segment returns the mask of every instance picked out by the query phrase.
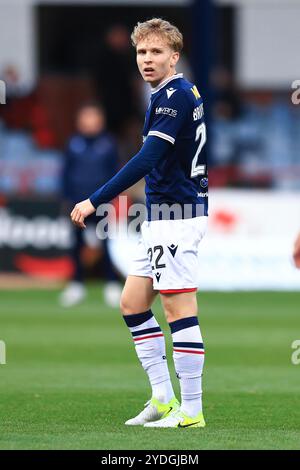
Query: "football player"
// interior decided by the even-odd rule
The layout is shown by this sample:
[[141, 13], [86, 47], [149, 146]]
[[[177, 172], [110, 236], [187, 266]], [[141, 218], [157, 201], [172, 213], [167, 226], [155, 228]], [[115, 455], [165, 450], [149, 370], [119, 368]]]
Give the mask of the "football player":
[[[121, 308], [126, 323], [132, 335], [138, 358], [147, 374], [152, 388], [152, 397], [140, 413], [124, 424], [166, 428], [181, 427], [205, 427], [202, 406], [202, 375], [204, 360], [204, 346], [197, 315], [198, 255], [199, 244], [205, 233], [208, 213], [208, 184], [205, 154], [202, 150], [206, 140], [206, 133], [202, 98], [196, 87], [175, 70], [183, 45], [182, 33], [175, 26], [159, 18], [154, 18], [145, 22], [137, 24], [132, 34], [132, 41], [136, 50], [137, 64], [142, 77], [151, 86], [151, 97], [144, 124], [142, 148], [114, 177], [87, 199], [76, 205], [70, 216], [75, 225], [84, 228], [86, 217], [93, 213], [100, 204], [106, 203], [145, 176], [146, 183], [147, 220], [142, 224], [140, 241], [122, 293]], [[167, 365], [164, 336], [151, 310], [151, 306], [158, 293], [160, 296], [167, 321], [170, 327], [173, 343], [173, 357], [177, 376], [180, 382], [181, 397], [180, 404], [175, 397]]]

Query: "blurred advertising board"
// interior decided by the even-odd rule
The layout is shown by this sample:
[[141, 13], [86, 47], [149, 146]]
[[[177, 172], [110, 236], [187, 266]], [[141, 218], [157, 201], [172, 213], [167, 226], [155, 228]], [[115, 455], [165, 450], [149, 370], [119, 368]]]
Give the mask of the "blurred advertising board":
[[[199, 275], [198, 284], [200, 290], [300, 290], [300, 271], [295, 268], [292, 261], [293, 244], [297, 234], [300, 230], [300, 198], [296, 192], [241, 190], [210, 190], [209, 205], [209, 221], [207, 234], [201, 242], [199, 252]], [[5, 272], [17, 271], [36, 277], [45, 277], [51, 279], [67, 279], [72, 275], [73, 266], [68, 253], [73, 244], [72, 229], [68, 217], [61, 214], [60, 201], [53, 199], [10, 199], [0, 207], [0, 271]], [[128, 230], [128, 220], [121, 218], [121, 228], [108, 244], [113, 262], [120, 273], [127, 275], [139, 235]]]
[[73, 266], [67, 254], [72, 245], [72, 235], [68, 219], [60, 214], [60, 203], [55, 199], [8, 199], [0, 208], [0, 272], [11, 272], [15, 271], [37, 277], [43, 277], [57, 279], [66, 279], [72, 274]]
[[205, 289], [232, 290], [274, 290], [300, 290], [300, 272], [295, 269], [292, 262], [292, 253], [294, 240], [300, 228], [300, 199], [299, 194], [282, 192], [243, 190], [219, 190], [210, 192], [210, 217], [208, 234], [200, 245], [200, 259], [201, 273], [199, 277], [199, 287]]

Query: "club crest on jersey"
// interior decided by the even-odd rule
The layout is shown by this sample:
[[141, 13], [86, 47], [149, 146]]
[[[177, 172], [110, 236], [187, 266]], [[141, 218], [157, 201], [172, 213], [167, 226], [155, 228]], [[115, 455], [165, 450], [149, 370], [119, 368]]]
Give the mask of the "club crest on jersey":
[[207, 188], [208, 186], [208, 179], [209, 178], [205, 177], [201, 179], [200, 182], [200, 186], [203, 188]]
[[201, 96], [195, 84], [191, 89], [191, 90], [194, 95], [196, 99], [200, 99], [201, 97]]
[[166, 91], [168, 99], [177, 91], [177, 89], [171, 88], [167, 89]]

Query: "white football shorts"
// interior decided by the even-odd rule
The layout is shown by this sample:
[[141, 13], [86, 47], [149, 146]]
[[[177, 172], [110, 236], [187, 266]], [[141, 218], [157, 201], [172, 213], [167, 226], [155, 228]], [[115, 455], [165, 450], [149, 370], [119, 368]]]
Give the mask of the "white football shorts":
[[129, 275], [145, 277], [150, 277], [153, 281], [153, 289], [159, 291], [164, 294], [169, 293], [189, 292], [197, 290], [197, 284], [199, 273], [198, 246], [206, 231], [208, 216], [202, 216], [188, 219], [172, 220], [144, 221], [141, 227], [141, 235], [136, 249], [136, 253], [129, 271]]

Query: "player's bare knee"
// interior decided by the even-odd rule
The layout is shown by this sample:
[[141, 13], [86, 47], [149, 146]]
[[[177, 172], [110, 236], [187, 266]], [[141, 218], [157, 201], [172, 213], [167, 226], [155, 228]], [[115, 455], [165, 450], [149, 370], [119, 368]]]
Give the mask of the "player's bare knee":
[[129, 315], [133, 314], [140, 313], [143, 311], [144, 311], [142, 307], [141, 310], [138, 305], [137, 305], [126, 295], [122, 295], [120, 301], [120, 309], [123, 315]]
[[128, 301], [126, 297], [127, 296], [122, 295], [120, 301], [120, 309], [122, 314], [124, 315], [128, 315], [133, 313], [132, 311], [132, 307]]
[[182, 314], [179, 311], [172, 308], [167, 309], [165, 308], [164, 310], [166, 319], [168, 323], [178, 320], [182, 318]]
[[178, 318], [179, 317], [170, 312], [165, 311], [165, 315], [167, 323], [170, 323], [177, 320]]
[[[165, 314], [166, 320], [169, 322], [174, 321], [177, 319], [178, 315], [178, 308], [176, 309], [172, 298], [168, 296], [164, 296], [163, 302], [163, 306]], [[177, 315], [176, 313], [177, 311]]]
[[187, 317], [197, 315], [197, 303], [196, 299], [195, 294], [182, 294], [178, 295], [172, 294], [165, 294], [161, 295], [162, 303], [164, 310], [165, 316], [168, 323]]

